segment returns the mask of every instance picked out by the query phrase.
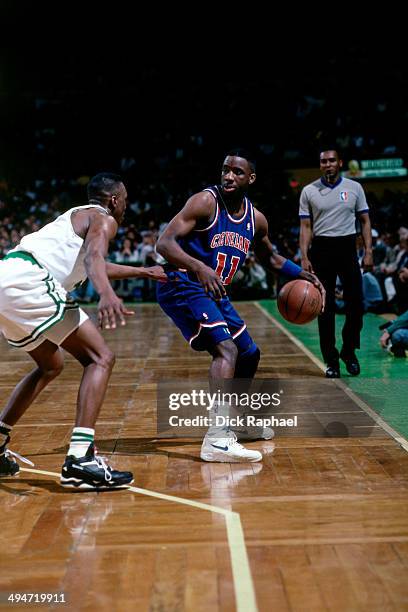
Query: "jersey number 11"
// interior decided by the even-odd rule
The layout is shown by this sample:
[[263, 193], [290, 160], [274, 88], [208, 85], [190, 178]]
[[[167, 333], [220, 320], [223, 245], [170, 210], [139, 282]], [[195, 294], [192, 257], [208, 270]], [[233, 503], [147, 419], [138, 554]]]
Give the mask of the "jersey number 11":
[[230, 269], [228, 275], [224, 278], [223, 274], [226, 266], [227, 259], [228, 255], [222, 252], [217, 252], [217, 264], [216, 273], [222, 281], [224, 285], [229, 285], [231, 282], [237, 270], [240, 260], [240, 258], [236, 256], [231, 256], [231, 264]]

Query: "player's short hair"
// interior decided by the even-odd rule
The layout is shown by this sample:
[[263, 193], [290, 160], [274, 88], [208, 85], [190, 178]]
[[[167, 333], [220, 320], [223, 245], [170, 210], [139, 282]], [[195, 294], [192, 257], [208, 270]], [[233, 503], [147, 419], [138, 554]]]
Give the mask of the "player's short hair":
[[96, 199], [101, 198], [112, 195], [116, 192], [118, 187], [120, 183], [123, 183], [121, 176], [113, 173], [104, 172], [98, 174], [91, 178], [87, 186], [87, 193], [89, 199]]
[[250, 165], [252, 172], [256, 172], [256, 159], [249, 150], [242, 147], [236, 147], [231, 149], [226, 153], [225, 157], [229, 156], [233, 156], [242, 158], [247, 160]]
[[319, 147], [318, 155], [319, 159], [322, 152], [332, 151], [336, 152], [339, 160], [342, 160], [342, 154], [338, 147], [335, 144], [331, 143], [325, 143]]

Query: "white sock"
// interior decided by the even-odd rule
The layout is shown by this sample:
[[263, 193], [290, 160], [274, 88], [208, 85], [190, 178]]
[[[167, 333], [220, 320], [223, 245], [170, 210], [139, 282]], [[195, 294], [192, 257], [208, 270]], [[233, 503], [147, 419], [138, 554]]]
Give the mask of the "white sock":
[[71, 438], [70, 445], [69, 449], [67, 454], [75, 456], [77, 458], [83, 457], [85, 456], [90, 444], [94, 441], [95, 430], [91, 428], [79, 427], [74, 427]]
[[231, 409], [229, 404], [224, 403], [220, 404], [216, 401], [213, 406], [209, 412], [209, 415], [212, 420], [212, 424], [207, 431], [206, 436], [213, 438], [225, 438], [230, 435], [229, 426], [227, 423], [223, 424], [222, 423], [216, 424], [216, 416], [223, 417], [227, 422], [230, 415]]

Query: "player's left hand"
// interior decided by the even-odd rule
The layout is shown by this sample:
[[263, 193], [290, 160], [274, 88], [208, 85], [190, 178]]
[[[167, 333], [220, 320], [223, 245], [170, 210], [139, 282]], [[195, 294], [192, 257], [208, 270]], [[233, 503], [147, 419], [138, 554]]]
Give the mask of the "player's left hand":
[[373, 270], [373, 257], [371, 253], [365, 253], [363, 260], [363, 268], [364, 272], [369, 272]]
[[303, 278], [306, 280], [310, 281], [319, 291], [321, 295], [322, 300], [322, 304], [321, 313], [323, 313], [325, 308], [326, 296], [326, 292], [324, 287], [318, 278], [314, 273], [306, 272], [308, 271], [303, 270], [299, 278]]
[[155, 265], [147, 268], [144, 268], [144, 274], [145, 278], [149, 278], [156, 281], [161, 282], [167, 282], [168, 278], [165, 272], [163, 267], [159, 265]]

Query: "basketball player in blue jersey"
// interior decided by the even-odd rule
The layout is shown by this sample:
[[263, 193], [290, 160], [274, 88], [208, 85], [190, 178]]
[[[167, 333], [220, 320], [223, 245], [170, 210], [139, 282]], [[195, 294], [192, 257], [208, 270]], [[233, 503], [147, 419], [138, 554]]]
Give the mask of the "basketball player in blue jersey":
[[[180, 212], [172, 219], [158, 241], [157, 250], [175, 269], [168, 273], [168, 283], [157, 287], [158, 302], [166, 314], [173, 320], [193, 349], [200, 351], [206, 350], [213, 356], [209, 374], [210, 382], [214, 389], [215, 381], [237, 378], [251, 378], [255, 375], [260, 357], [259, 349], [250, 336], [243, 321], [230, 302], [225, 289], [244, 262], [251, 244], [262, 264], [282, 272], [288, 276], [310, 280], [320, 289], [324, 300], [324, 289], [314, 274], [303, 270], [297, 265], [274, 252], [268, 236], [268, 226], [265, 216], [256, 209], [246, 195], [249, 187], [256, 179], [255, 164], [251, 156], [243, 150], [235, 149], [228, 153], [222, 166], [221, 185], [209, 187], [191, 197]], [[230, 429], [211, 426], [205, 437], [201, 450], [201, 458], [206, 461], [234, 462], [259, 461], [263, 458], [260, 452], [247, 449], [238, 443], [236, 435]], [[270, 438], [274, 433], [270, 430], [261, 432], [261, 437]], [[228, 407], [217, 406], [218, 413], [228, 412]]]

